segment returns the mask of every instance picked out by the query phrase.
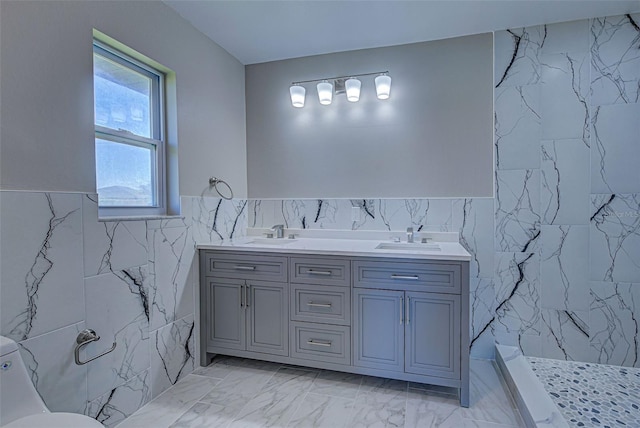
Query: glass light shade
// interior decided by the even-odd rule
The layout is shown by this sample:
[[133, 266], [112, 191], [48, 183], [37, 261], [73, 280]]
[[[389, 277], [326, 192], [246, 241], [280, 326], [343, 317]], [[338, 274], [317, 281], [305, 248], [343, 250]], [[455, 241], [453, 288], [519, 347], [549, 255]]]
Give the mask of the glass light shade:
[[383, 100], [388, 99], [390, 94], [391, 78], [387, 75], [380, 75], [375, 78], [375, 84], [376, 88], [377, 98]]
[[317, 84], [317, 88], [319, 100], [320, 104], [324, 105], [328, 105], [332, 103], [333, 89], [333, 85], [326, 81]]
[[300, 108], [304, 107], [305, 99], [305, 95], [306, 91], [304, 87], [299, 85], [292, 85], [290, 88], [290, 92], [291, 100], [293, 107]]
[[351, 78], [346, 80], [345, 84], [347, 100], [351, 102], [356, 102], [359, 100], [361, 85], [361, 81], [355, 78]]

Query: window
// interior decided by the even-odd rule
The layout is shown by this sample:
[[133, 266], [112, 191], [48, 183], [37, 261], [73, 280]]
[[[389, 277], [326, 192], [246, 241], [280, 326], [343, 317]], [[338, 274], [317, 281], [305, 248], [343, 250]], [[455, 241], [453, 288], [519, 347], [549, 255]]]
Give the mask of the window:
[[96, 161], [96, 182], [101, 216], [153, 215], [166, 214], [164, 142], [163, 92], [164, 74], [102, 43], [94, 41], [93, 53], [94, 75], [94, 98]]

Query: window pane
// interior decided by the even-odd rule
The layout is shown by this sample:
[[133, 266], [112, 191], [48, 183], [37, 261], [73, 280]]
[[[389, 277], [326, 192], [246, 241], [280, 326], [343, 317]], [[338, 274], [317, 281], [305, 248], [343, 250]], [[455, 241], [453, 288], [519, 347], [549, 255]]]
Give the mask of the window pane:
[[150, 77], [135, 71], [94, 52], [94, 86], [95, 108], [95, 124], [117, 130], [122, 129], [144, 137], [151, 138], [152, 123], [151, 112], [151, 94], [152, 82]]
[[100, 206], [127, 206], [150, 207], [155, 206], [155, 195], [154, 182], [155, 148], [149, 148], [136, 146], [99, 139], [96, 139], [96, 156], [97, 184]]

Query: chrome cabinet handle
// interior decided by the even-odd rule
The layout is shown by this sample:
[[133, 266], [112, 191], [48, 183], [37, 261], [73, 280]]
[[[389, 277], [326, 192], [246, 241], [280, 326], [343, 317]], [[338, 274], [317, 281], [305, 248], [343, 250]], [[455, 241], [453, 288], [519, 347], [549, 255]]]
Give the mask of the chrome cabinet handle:
[[410, 307], [411, 309], [410, 302], [410, 297], [407, 297], [406, 312], [406, 324], [409, 325], [410, 323]]
[[86, 345], [92, 342], [100, 340], [100, 336], [98, 336], [94, 330], [90, 329], [85, 329], [79, 333], [76, 339], [76, 346], [74, 351], [75, 363], [78, 365], [82, 365], [86, 364], [111, 352], [115, 350], [117, 343], [114, 341], [112, 347], [108, 350], [90, 359], [85, 361], [81, 361], [79, 353], [81, 348]]
[[419, 280], [419, 276], [417, 275], [404, 275], [392, 274], [391, 277], [392, 279], [411, 280]]
[[234, 266], [235, 271], [236, 270], [247, 271], [255, 271], [256, 267], [254, 266], [244, 266], [236, 265], [238, 266]]
[[244, 285], [240, 285], [239, 291], [240, 293], [240, 307], [243, 308], [244, 306]]
[[329, 303], [319, 303], [309, 302], [308, 301], [307, 306], [314, 307], [331, 308], [333, 304]]
[[306, 273], [312, 275], [331, 276], [333, 272], [329, 271], [321, 271], [309, 269], [309, 270], [306, 271]]
[[404, 321], [403, 317], [404, 307], [404, 299], [402, 296], [400, 299], [400, 325], [402, 325]]
[[313, 339], [312, 339], [305, 342], [309, 345], [319, 346], [326, 347], [331, 347], [332, 342], [330, 340], [329, 342], [317, 341]]

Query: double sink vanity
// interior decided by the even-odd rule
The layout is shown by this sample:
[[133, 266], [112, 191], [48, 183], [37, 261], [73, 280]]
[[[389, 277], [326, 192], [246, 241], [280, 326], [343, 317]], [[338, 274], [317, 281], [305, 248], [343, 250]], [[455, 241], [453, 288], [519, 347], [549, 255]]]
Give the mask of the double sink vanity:
[[329, 237], [263, 238], [251, 236], [234, 241], [200, 245], [200, 336], [201, 364], [207, 365], [216, 354], [227, 355], [458, 388], [461, 406], [469, 407], [469, 255], [459, 243], [455, 233], [434, 234], [436, 242], [422, 243], [394, 242], [388, 232], [382, 240], [353, 234], [357, 238]]

